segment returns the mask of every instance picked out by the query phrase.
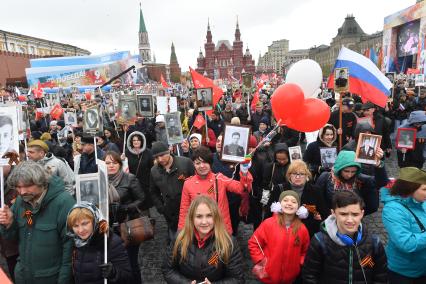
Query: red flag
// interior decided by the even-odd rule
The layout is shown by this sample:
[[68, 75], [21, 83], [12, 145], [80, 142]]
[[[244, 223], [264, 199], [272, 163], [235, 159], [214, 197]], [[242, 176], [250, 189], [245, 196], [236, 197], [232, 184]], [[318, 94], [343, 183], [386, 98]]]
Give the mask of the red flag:
[[199, 129], [204, 126], [206, 122], [204, 118], [201, 114], [198, 114], [193, 124], [193, 126], [197, 128], [198, 129]]
[[254, 94], [251, 104], [251, 109], [254, 110], [255, 110], [256, 106], [257, 102], [258, 104], [259, 98], [259, 93], [257, 90]]
[[[195, 88], [212, 88], [213, 90], [213, 106], [215, 107], [219, 101], [222, 96], [223, 92], [221, 88], [220, 88], [215, 85], [214, 84], [212, 80], [203, 76], [194, 70], [190, 67], [189, 67], [191, 74], [192, 80], [194, 84]], [[206, 111], [206, 112], [209, 116], [212, 112], [213, 111]]]
[[58, 120], [59, 120], [61, 116], [64, 112], [64, 111], [60, 104], [56, 104], [51, 110], [50, 114], [53, 119]]
[[12, 284], [12, 283], [2, 269], [0, 267], [0, 283], [7, 284]]
[[407, 72], [405, 73], [410, 74], [420, 74], [420, 70], [418, 69], [411, 68], [407, 68]]
[[42, 90], [40, 82], [38, 82], [38, 84], [37, 89], [36, 87], [33, 91], [35, 100], [36, 99], [38, 99], [43, 97], [43, 90]]
[[163, 75], [161, 73], [160, 77], [160, 81], [161, 85], [165, 88], [169, 88], [169, 86], [165, 80], [164, 79]]

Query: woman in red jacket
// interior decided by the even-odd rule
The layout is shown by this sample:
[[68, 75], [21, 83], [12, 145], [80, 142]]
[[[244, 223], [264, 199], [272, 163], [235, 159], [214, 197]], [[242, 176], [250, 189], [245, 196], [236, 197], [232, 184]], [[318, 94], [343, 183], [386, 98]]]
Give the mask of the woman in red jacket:
[[233, 180], [220, 173], [214, 174], [211, 169], [213, 161], [213, 156], [210, 150], [206, 146], [201, 146], [193, 152], [192, 159], [196, 174], [185, 181], [182, 193], [180, 208], [178, 228], [180, 231], [184, 226], [186, 217], [191, 201], [200, 195], [206, 195], [214, 199], [217, 203], [225, 223], [228, 233], [232, 235], [232, 227], [230, 219], [228, 200], [227, 198], [226, 191], [228, 191], [240, 194], [251, 191], [252, 177], [248, 170], [251, 164], [240, 164], [240, 181]]
[[276, 214], [262, 222], [248, 242], [249, 251], [256, 270], [262, 272], [257, 275], [262, 283], [277, 283], [290, 284], [294, 282], [300, 273], [309, 244], [309, 234], [307, 229], [299, 218], [306, 218], [309, 213], [304, 206], [300, 207], [300, 196], [294, 191], [288, 190], [281, 193], [279, 200], [280, 204], [274, 203], [271, 207], [271, 211], [276, 211]]

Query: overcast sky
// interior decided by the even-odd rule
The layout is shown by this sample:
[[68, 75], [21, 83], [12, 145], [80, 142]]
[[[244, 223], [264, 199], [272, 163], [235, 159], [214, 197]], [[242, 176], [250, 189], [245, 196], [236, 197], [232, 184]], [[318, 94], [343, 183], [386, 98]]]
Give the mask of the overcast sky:
[[[237, 15], [239, 19], [241, 35], [245, 49], [248, 45], [257, 65], [259, 51], [263, 55], [273, 40], [286, 39], [290, 40], [290, 49], [300, 49], [322, 44], [330, 44], [331, 40], [337, 33], [337, 29], [342, 25], [347, 14], [353, 14], [363, 31], [370, 34], [383, 29], [384, 17], [415, 4], [416, 0], [296, 0], [179, 0], [146, 0], [141, 3], [152, 51], [156, 56], [157, 62], [169, 64], [171, 41], [175, 44], [178, 61], [183, 71], [188, 70], [188, 66], [195, 67], [200, 47], [204, 50], [207, 21], [209, 17], [214, 42], [224, 39], [233, 42]], [[25, 0], [0, 0], [3, 12], [0, 18], [0, 29], [73, 45], [89, 50], [93, 55], [116, 50], [128, 50], [137, 54], [138, 46], [139, 12], [139, 0], [45, 0], [41, 1]]]

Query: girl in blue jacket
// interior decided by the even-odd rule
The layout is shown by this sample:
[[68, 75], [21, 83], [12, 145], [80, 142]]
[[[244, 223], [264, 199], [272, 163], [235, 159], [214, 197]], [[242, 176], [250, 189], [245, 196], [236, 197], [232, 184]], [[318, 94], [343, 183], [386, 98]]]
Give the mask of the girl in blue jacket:
[[381, 189], [381, 199], [384, 204], [382, 216], [383, 222], [389, 236], [389, 240], [386, 248], [386, 252], [388, 260], [388, 278], [390, 284], [395, 283], [399, 284], [410, 283], [426, 283], [426, 203], [426, 172], [414, 167], [406, 167], [401, 169], [399, 178], [390, 186]]

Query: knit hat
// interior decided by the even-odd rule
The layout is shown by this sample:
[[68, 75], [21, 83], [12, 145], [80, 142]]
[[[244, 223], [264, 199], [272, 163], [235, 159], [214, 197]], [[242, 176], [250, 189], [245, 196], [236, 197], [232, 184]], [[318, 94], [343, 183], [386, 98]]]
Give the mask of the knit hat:
[[269, 118], [266, 116], [264, 116], [260, 119], [259, 124], [262, 123], [263, 123], [269, 126]]
[[202, 135], [197, 133], [194, 133], [190, 135], [189, 140], [190, 141], [194, 138], [198, 139], [198, 140], [201, 145], [202, 139]]
[[157, 141], [152, 144], [152, 146], [151, 151], [154, 158], [158, 156], [160, 156], [169, 153], [169, 149], [167, 145], [164, 143], [160, 141]]
[[297, 200], [299, 208], [301, 205], [301, 201], [300, 197], [298, 193], [292, 190], [285, 190], [287, 191], [283, 191], [280, 195], [279, 198], [279, 202], [281, 202], [284, 198], [284, 197], [288, 196], [292, 196]]
[[353, 107], [354, 106], [354, 102], [353, 99], [349, 98], [346, 98], [342, 100], [342, 105], [345, 105], [349, 107]]
[[29, 142], [27, 146], [29, 147], [36, 146], [41, 147], [46, 153], [49, 152], [49, 148], [48, 146], [44, 141], [40, 140], [31, 140], [33, 141]]
[[44, 133], [40, 136], [40, 139], [44, 141], [51, 140], [52, 138], [50, 133], [46, 132]]
[[399, 180], [402, 180], [418, 184], [426, 184], [426, 172], [415, 167], [404, 167], [406, 168], [401, 168], [400, 173]]
[[31, 137], [34, 139], [40, 139], [40, 138], [42, 134], [40, 131], [32, 131], [31, 133]]
[[240, 125], [241, 123], [239, 117], [233, 117], [231, 120], [231, 124], [234, 125]]
[[249, 143], [248, 147], [251, 148], [255, 148], [257, 146], [258, 142], [255, 136], [254, 135], [250, 135], [249, 139]]
[[65, 124], [64, 120], [61, 120], [57, 122], [57, 125], [61, 127], [62, 128], [66, 127], [65, 126]]
[[81, 139], [81, 144], [94, 144], [94, 138], [93, 136], [83, 135]]

